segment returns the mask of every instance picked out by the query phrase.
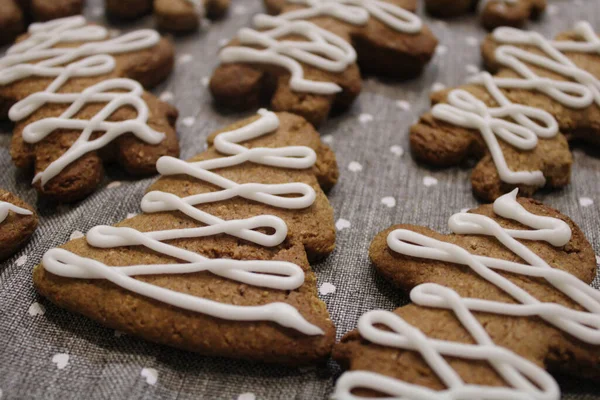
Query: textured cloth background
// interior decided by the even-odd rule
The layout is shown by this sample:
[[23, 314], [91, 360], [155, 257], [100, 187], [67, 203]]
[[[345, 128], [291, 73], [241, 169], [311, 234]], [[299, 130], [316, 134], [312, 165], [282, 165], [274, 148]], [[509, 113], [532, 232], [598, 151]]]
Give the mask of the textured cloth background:
[[[140, 399], [144, 398], [187, 399], [324, 399], [331, 393], [339, 368], [334, 362], [317, 368], [294, 369], [206, 357], [153, 344], [107, 329], [82, 317], [59, 309], [38, 296], [33, 289], [31, 272], [45, 251], [98, 224], [112, 224], [139, 210], [140, 199], [152, 179], [132, 181], [116, 169], [109, 169], [103, 188], [81, 203], [58, 207], [36, 199], [36, 193], [30, 186], [31, 176], [14, 168], [9, 157], [10, 126], [4, 125], [0, 134], [0, 186], [19, 195], [38, 208], [41, 217], [39, 229], [25, 249], [0, 266], [0, 399]], [[447, 232], [446, 221], [452, 213], [478, 204], [471, 192], [470, 169], [430, 170], [416, 164], [409, 155], [408, 129], [418, 116], [429, 108], [428, 94], [434, 85], [454, 86], [461, 83], [480, 64], [479, 43], [485, 33], [474, 16], [443, 22], [424, 17], [441, 42], [433, 62], [421, 78], [403, 83], [366, 78], [363, 93], [350, 111], [329, 121], [320, 130], [337, 155], [341, 172], [339, 183], [330, 195], [338, 223], [337, 250], [326, 261], [314, 266], [321, 286], [326, 283], [322, 294], [338, 330], [338, 338], [355, 327], [358, 317], [369, 309], [381, 308], [390, 310], [407, 302], [406, 297], [377, 275], [369, 263], [367, 251], [371, 238], [395, 222], [420, 224]], [[192, 35], [176, 38], [178, 61], [172, 77], [154, 92], [178, 106], [181, 115], [178, 124], [183, 159], [203, 151], [204, 140], [210, 132], [244, 116], [220, 113], [213, 107], [206, 87], [220, 44], [249, 22], [252, 15], [262, 10], [260, 0], [235, 0], [228, 18]], [[600, 152], [576, 147], [572, 183], [562, 191], [538, 194], [537, 198], [569, 215], [583, 230], [599, 255]], [[548, 36], [570, 28], [576, 20], [590, 19], [598, 32], [600, 17], [600, 2], [596, 0], [551, 0], [549, 10], [541, 21], [530, 26]], [[561, 379], [565, 399], [600, 399], [600, 385]], [[88, 0], [87, 17], [105, 23], [101, 0]], [[149, 17], [137, 23], [111, 27], [125, 29], [154, 26]], [[395, 206], [389, 207], [381, 201], [389, 196], [395, 200]]]

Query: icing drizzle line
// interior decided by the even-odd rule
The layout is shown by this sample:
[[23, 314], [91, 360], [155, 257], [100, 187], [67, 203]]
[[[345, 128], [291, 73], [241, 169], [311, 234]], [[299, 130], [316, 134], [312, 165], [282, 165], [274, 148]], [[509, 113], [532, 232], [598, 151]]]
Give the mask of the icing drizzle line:
[[[421, 20], [415, 14], [387, 2], [376, 0], [287, 0], [291, 3], [306, 5], [306, 8], [284, 13], [275, 17], [261, 14], [254, 17], [253, 22], [256, 29], [244, 28], [239, 31], [237, 37], [243, 46], [233, 46], [224, 48], [220, 53], [220, 61], [224, 63], [253, 63], [272, 64], [286, 69], [291, 73], [290, 86], [293, 91], [327, 95], [341, 92], [342, 88], [335, 83], [308, 80], [304, 78], [303, 63], [328, 72], [342, 72], [350, 65], [356, 61], [357, 56], [353, 47], [341, 37], [312, 23], [306, 19], [322, 16], [329, 16], [354, 25], [363, 25], [367, 23], [371, 15], [397, 31], [409, 33], [418, 33], [422, 28]], [[290, 35], [301, 36], [306, 41], [279, 40]], [[258, 49], [244, 46], [260, 46], [264, 49]]]
[[[389, 234], [387, 240], [390, 249], [404, 255], [453, 263], [466, 266], [479, 276], [511, 296], [519, 304], [512, 304], [482, 299], [460, 297], [454, 290], [437, 284], [428, 283], [417, 286], [410, 293], [411, 300], [417, 305], [451, 310], [475, 341], [475, 345], [431, 339], [392, 312], [376, 310], [362, 316], [358, 325], [360, 334], [366, 339], [376, 344], [419, 352], [425, 361], [447, 387], [444, 391], [436, 391], [370, 372], [354, 371], [343, 375], [338, 382], [336, 393], [338, 399], [355, 399], [350, 391], [357, 387], [371, 388], [400, 398], [423, 399], [454, 399], [477, 398], [518, 399], [560, 399], [560, 393], [557, 383], [545, 370], [507, 349], [495, 345], [483, 327], [474, 316], [473, 311], [516, 317], [536, 317], [584, 342], [596, 345], [600, 345], [600, 293], [569, 273], [554, 268], [517, 239], [543, 241], [557, 247], [567, 245], [572, 235], [569, 225], [560, 219], [532, 214], [516, 201], [516, 190], [497, 199], [494, 204], [494, 212], [501, 217], [517, 221], [533, 230], [520, 230], [504, 229], [494, 220], [486, 216], [466, 213], [455, 214], [450, 218], [449, 226], [455, 234], [492, 236], [528, 264], [471, 254], [461, 247], [408, 230], [398, 229]], [[509, 387], [493, 387], [466, 384], [442, 356], [485, 361], [504, 379]], [[495, 271], [540, 278], [581, 306], [585, 311], [574, 310], [559, 304], [542, 302]], [[379, 329], [373, 324], [382, 324], [390, 328], [392, 332]]]
[[[184, 274], [206, 271], [236, 281], [250, 285], [282, 290], [295, 290], [304, 283], [304, 272], [298, 265], [289, 262], [258, 260], [209, 259], [197, 253], [180, 248], [164, 242], [172, 239], [195, 238], [226, 234], [267, 247], [275, 247], [287, 238], [287, 225], [281, 218], [271, 215], [262, 215], [243, 219], [226, 221], [195, 207], [200, 205], [240, 197], [276, 207], [288, 209], [303, 209], [311, 206], [317, 195], [312, 187], [303, 183], [265, 184], [252, 183], [238, 184], [217, 174], [211, 170], [231, 167], [248, 162], [280, 168], [305, 169], [313, 166], [317, 157], [313, 149], [303, 146], [290, 146], [278, 148], [248, 148], [238, 143], [260, 137], [279, 128], [279, 120], [276, 114], [260, 109], [260, 119], [239, 129], [223, 133], [216, 137], [214, 144], [218, 152], [229, 156], [195, 162], [187, 162], [171, 157], [161, 157], [156, 166], [161, 175], [187, 175], [221, 188], [217, 191], [182, 197], [160, 191], [148, 192], [141, 201], [141, 208], [146, 213], [179, 211], [203, 225], [193, 228], [146, 232], [124, 227], [99, 226], [90, 230], [86, 236], [87, 242], [92, 246], [100, 248], [113, 248], [125, 246], [143, 246], [156, 252], [182, 261], [176, 264], [111, 267], [94, 260], [81, 257], [63, 249], [52, 249], [43, 256], [43, 268], [56, 275], [79, 279], [106, 279], [127, 290], [184, 309], [227, 320], [244, 321], [271, 321], [283, 326], [293, 328], [307, 335], [321, 335], [324, 331], [310, 323], [292, 306], [281, 302], [257, 306], [240, 306], [222, 303], [178, 292], [134, 279], [135, 275]], [[275, 233], [269, 234], [259, 232], [259, 228], [268, 228]]]
[[8, 216], [10, 211], [20, 215], [33, 215], [33, 213], [29, 210], [19, 207], [11, 203], [0, 201], [0, 224], [4, 222]]
[[[490, 107], [466, 91], [460, 89], [452, 90], [448, 96], [448, 104], [436, 104], [431, 111], [435, 118], [465, 128], [479, 130], [485, 140], [502, 181], [512, 184], [525, 184], [535, 186], [544, 186], [546, 181], [542, 171], [511, 171], [507, 164], [499, 144], [498, 138], [521, 150], [532, 150], [537, 146], [538, 138], [550, 138], [558, 135], [559, 129], [557, 121], [551, 114], [544, 110], [511, 102], [500, 89], [520, 89], [537, 91], [546, 95], [564, 106], [577, 109], [586, 108], [595, 103], [600, 106], [600, 81], [591, 74], [579, 67], [563, 53], [568, 52], [600, 54], [600, 41], [588, 22], [578, 22], [575, 27], [575, 31], [583, 41], [549, 41], [539, 34], [506, 27], [496, 29], [493, 34], [494, 39], [502, 45], [496, 49], [495, 56], [499, 63], [519, 74], [521, 78], [507, 78], [493, 77], [488, 73], [482, 73], [472, 78], [469, 82], [483, 85], [499, 107]], [[572, 81], [558, 80], [537, 75], [528, 64], [559, 74]], [[542, 51], [544, 56], [515, 46], [528, 45]]]
[[[55, 78], [44, 91], [31, 94], [11, 107], [8, 117], [13, 121], [19, 121], [28, 117], [47, 104], [71, 104], [59, 117], [44, 118], [24, 127], [23, 140], [31, 144], [38, 143], [53, 132], [60, 129], [81, 130], [81, 135], [66, 152], [35, 176], [33, 182], [40, 182], [42, 186], [57, 175], [71, 163], [87, 153], [102, 148], [117, 137], [127, 133], [132, 133], [141, 140], [150, 144], [157, 144], [164, 140], [164, 134], [155, 131], [148, 126], [149, 109], [142, 99], [143, 88], [137, 81], [122, 78], [108, 79], [88, 87], [79, 93], [57, 93], [73, 77], [91, 77], [108, 74], [115, 69], [116, 61], [110, 54], [120, 54], [144, 49], [156, 45], [161, 37], [154, 30], [138, 30], [110, 40], [107, 28], [88, 24], [82, 16], [75, 16], [42, 23], [33, 23], [29, 29], [30, 37], [12, 46], [0, 61], [0, 86], [31, 77]], [[131, 107], [137, 112], [137, 118], [113, 123], [106, 120], [122, 107]], [[75, 118], [78, 112], [91, 103], [108, 103], [89, 120]], [[86, 42], [77, 47], [52, 47], [75, 42]], [[105, 132], [96, 139], [91, 139], [93, 132]]]

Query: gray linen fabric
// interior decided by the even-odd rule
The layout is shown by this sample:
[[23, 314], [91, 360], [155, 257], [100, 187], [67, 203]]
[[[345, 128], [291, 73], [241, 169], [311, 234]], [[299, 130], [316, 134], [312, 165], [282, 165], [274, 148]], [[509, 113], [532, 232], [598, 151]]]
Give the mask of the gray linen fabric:
[[[25, 249], [0, 266], [0, 386], [2, 399], [140, 399], [144, 398], [179, 399], [238, 399], [275, 399], [325, 399], [331, 392], [340, 368], [333, 362], [321, 367], [300, 369], [276, 367], [202, 356], [145, 342], [102, 327], [82, 317], [59, 309], [37, 295], [32, 287], [31, 272], [46, 250], [63, 243], [76, 231], [83, 232], [98, 224], [112, 224], [139, 210], [138, 205], [145, 189], [153, 179], [133, 181], [115, 169], [109, 170], [103, 189], [78, 204], [57, 207], [37, 199], [29, 184], [31, 176], [14, 168], [9, 157], [10, 127], [5, 124], [0, 135], [0, 186], [16, 193], [37, 207], [41, 216], [39, 230]], [[480, 63], [478, 43], [485, 34], [473, 15], [445, 22], [423, 17], [440, 39], [440, 48], [432, 64], [419, 79], [403, 83], [366, 78], [363, 93], [350, 111], [329, 121], [320, 130], [337, 154], [341, 172], [339, 183], [329, 195], [337, 218], [348, 221], [338, 233], [337, 250], [328, 259], [314, 266], [321, 285], [328, 282], [336, 287], [335, 292], [323, 296], [338, 330], [338, 338], [355, 327], [359, 315], [374, 308], [392, 309], [407, 302], [407, 298], [376, 274], [368, 259], [367, 249], [374, 235], [394, 223], [420, 224], [445, 231], [448, 217], [459, 210], [479, 204], [472, 196], [468, 169], [431, 170], [416, 164], [409, 155], [408, 128], [429, 106], [428, 93], [436, 82], [449, 86], [460, 84]], [[181, 115], [178, 128], [184, 159], [202, 151], [205, 137], [212, 131], [243, 116], [220, 113], [212, 106], [206, 83], [216, 63], [215, 55], [222, 41], [232, 36], [240, 27], [247, 26], [252, 15], [263, 10], [259, 0], [235, 0], [229, 17], [194, 35], [176, 38], [178, 61], [174, 74], [155, 93], [171, 93]], [[584, 231], [596, 250], [600, 254], [599, 206], [600, 202], [600, 153], [576, 147], [572, 184], [560, 191], [539, 194], [537, 198], [569, 215]], [[570, 28], [576, 20], [590, 19], [597, 29], [600, 21], [600, 3], [596, 0], [550, 0], [551, 5], [545, 18], [529, 26], [548, 35]], [[561, 378], [566, 399], [600, 399], [600, 386]], [[86, 16], [104, 23], [101, 0], [88, 0]], [[150, 17], [135, 24], [113, 27], [123, 29], [153, 26]], [[397, 205], [389, 207], [381, 200], [393, 196]], [[587, 207], [583, 197], [596, 202]]]

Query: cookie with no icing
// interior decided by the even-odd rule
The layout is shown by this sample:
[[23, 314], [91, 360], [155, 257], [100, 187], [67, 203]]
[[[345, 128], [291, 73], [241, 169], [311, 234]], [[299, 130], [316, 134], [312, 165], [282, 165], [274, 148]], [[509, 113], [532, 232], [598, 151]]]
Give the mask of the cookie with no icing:
[[134, 19], [153, 12], [158, 29], [173, 32], [188, 32], [196, 30], [199, 27], [201, 18], [205, 16], [211, 19], [218, 19], [223, 17], [229, 9], [230, 4], [230, 0], [105, 0], [105, 6], [106, 10], [109, 15], [114, 17], [126, 19]]

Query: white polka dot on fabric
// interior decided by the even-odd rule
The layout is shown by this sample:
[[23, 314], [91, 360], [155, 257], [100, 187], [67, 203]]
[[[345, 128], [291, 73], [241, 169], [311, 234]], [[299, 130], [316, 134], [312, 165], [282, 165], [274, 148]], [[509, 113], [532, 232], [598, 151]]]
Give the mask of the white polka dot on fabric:
[[444, 45], [438, 45], [438, 47], [436, 49], [435, 53], [439, 55], [445, 55], [448, 51], [448, 47]]
[[471, 36], [467, 36], [465, 39], [467, 45], [474, 47], [478, 45], [479, 44], [479, 40], [475, 37]]
[[104, 13], [105, 12], [103, 7], [93, 7], [91, 11], [91, 15], [96, 18], [101, 17]]
[[237, 399], [238, 400], [256, 400], [256, 398], [255, 394], [248, 392], [249, 393], [244, 393], [239, 395]]
[[373, 119], [374, 119], [372, 115], [367, 113], [363, 113], [359, 115], [359, 121], [361, 124], [365, 124], [373, 121]]
[[471, 64], [467, 64], [465, 68], [467, 72], [467, 73], [471, 74], [475, 74], [479, 73], [480, 70], [479, 69], [476, 65]]
[[436, 25], [440, 28], [444, 29], [447, 28], [448, 24], [445, 21], [441, 20], [437, 20], [436, 22], [435, 20], [435, 25]]
[[240, 5], [236, 5], [233, 9], [233, 13], [236, 15], [242, 15], [247, 13], [248, 11], [247, 7], [243, 5], [239, 4]]
[[580, 206], [584, 207], [588, 207], [594, 204], [594, 200], [588, 197], [581, 197], [580, 199], [579, 197], [579, 202]]
[[139, 214], [135, 213], [128, 213], [126, 217], [126, 219], [130, 219], [135, 217]]
[[33, 302], [28, 309], [28, 312], [30, 316], [44, 315], [46, 311], [44, 306], [37, 302]]
[[204, 32], [205, 32], [209, 31], [212, 25], [212, 21], [207, 18], [202, 18], [201, 22], [200, 23], [200, 29]]
[[70, 358], [68, 354], [64, 353], [58, 353], [60, 354], [56, 354], [52, 357], [52, 361], [56, 366], [59, 370], [61, 370], [67, 367]]
[[207, 87], [208, 86], [210, 82], [210, 78], [208, 77], [203, 77], [201, 80], [201, 84], [205, 87]]
[[401, 146], [397, 145], [394, 145], [390, 147], [390, 152], [397, 156], [401, 156], [404, 154], [404, 150]]
[[222, 39], [220, 39], [218, 43], [219, 47], [223, 47], [227, 45], [230, 41], [230, 39], [224, 38]]
[[332, 135], [325, 135], [321, 137], [321, 141], [327, 144], [332, 144], [334, 140], [334, 139]]
[[174, 96], [172, 92], [166, 91], [162, 93], [161, 93], [159, 97], [160, 100], [166, 102], [171, 102], [174, 100]]
[[150, 368], [143, 368], [141, 371], [140, 375], [145, 378], [146, 382], [150, 385], [154, 385], [157, 383], [158, 379], [158, 372], [156, 369]]
[[326, 282], [321, 285], [319, 289], [319, 293], [322, 295], [327, 295], [335, 293], [336, 288], [335, 285]]
[[183, 54], [178, 58], [177, 63], [179, 64], [183, 64], [188, 63], [193, 60], [193, 56], [190, 54], [186, 54], [188, 53], [184, 54]]
[[15, 263], [17, 267], [21, 267], [25, 265], [27, 261], [28, 257], [25, 253], [24, 255], [23, 255], [17, 259]]
[[79, 239], [84, 237], [84, 234], [80, 231], [77, 230], [72, 232], [69, 239], [72, 240]]
[[423, 182], [424, 186], [429, 187], [434, 186], [438, 184], [438, 180], [436, 178], [429, 176], [427, 176], [423, 178]]
[[348, 168], [351, 172], [359, 172], [363, 170], [363, 168], [361, 164], [355, 161], [353, 161], [349, 163]]
[[558, 14], [559, 12], [559, 8], [558, 6], [554, 4], [549, 4], [546, 10], [547, 15], [554, 16]]
[[446, 84], [445, 86], [444, 84], [439, 82], [435, 82], [431, 87], [431, 92], [436, 92], [442, 90], [446, 88]]
[[396, 106], [402, 110], [405, 111], [407, 111], [411, 109], [411, 106], [409, 102], [404, 100], [400, 100], [396, 101]]
[[394, 197], [388, 196], [381, 199], [381, 203], [385, 205], [390, 208], [392, 208], [396, 206], [396, 201]]
[[351, 227], [351, 223], [348, 220], [340, 218], [336, 223], [336, 227], [338, 231], [341, 231], [345, 229], [349, 229]]
[[120, 187], [123, 184], [119, 181], [114, 181], [110, 183], [107, 186], [108, 189], [112, 189]]
[[182, 120], [183, 125], [187, 127], [191, 127], [194, 125], [195, 121], [195, 117], [187, 117]]

